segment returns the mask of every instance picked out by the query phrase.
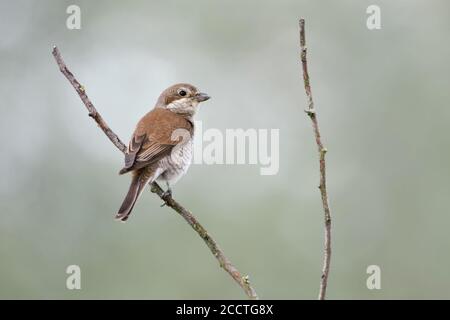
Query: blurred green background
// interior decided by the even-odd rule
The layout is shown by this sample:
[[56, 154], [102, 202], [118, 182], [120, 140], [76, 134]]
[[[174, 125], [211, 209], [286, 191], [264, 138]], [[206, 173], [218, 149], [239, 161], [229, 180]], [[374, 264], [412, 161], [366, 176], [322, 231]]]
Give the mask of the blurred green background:
[[[117, 174], [124, 160], [91, 119], [73, 89], [57, 69], [51, 54], [52, 45], [59, 45], [62, 55], [112, 129], [127, 143], [137, 120], [151, 108], [162, 90], [175, 82], [191, 82], [212, 96], [196, 118], [207, 128], [280, 128], [280, 170], [276, 176], [261, 176], [257, 165], [194, 165], [173, 191], [176, 198], [196, 215], [241, 272], [248, 275], [262, 299], [316, 299], [322, 265], [323, 217], [318, 186], [318, 160], [310, 123], [303, 111], [306, 105], [299, 60], [298, 17], [306, 18], [311, 81], [325, 144], [328, 148], [328, 181], [333, 219], [333, 252], [328, 297], [338, 299], [450, 298], [450, 219], [448, 201], [450, 194], [450, 103], [449, 56], [450, 4], [446, 1], [244, 1], [10, 1], [0, 0], [0, 132], [3, 143], [0, 165], [0, 298], [149, 298], [154, 299], [245, 298], [243, 292], [220, 267], [196, 233], [178, 216], [148, 191], [140, 198], [128, 223], [120, 224], [113, 218], [129, 186], [129, 177]], [[66, 7], [72, 3], [81, 6], [82, 30], [66, 29]], [[381, 30], [371, 31], [366, 28], [366, 7], [372, 3], [381, 6]], [[81, 290], [66, 290], [66, 266], [73, 264], [81, 266]], [[381, 290], [366, 289], [366, 267], [373, 264], [381, 266]]]

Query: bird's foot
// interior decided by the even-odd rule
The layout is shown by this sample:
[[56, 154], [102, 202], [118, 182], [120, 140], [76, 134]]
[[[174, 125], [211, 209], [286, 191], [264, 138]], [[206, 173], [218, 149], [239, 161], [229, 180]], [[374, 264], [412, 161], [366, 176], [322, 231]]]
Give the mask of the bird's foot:
[[[170, 197], [171, 199], [172, 195], [172, 191], [169, 187], [161, 196], [162, 199], [165, 200], [166, 200], [166, 198]], [[161, 203], [161, 207], [163, 207], [167, 204], [166, 203], [165, 201], [162, 205]]]
[[163, 198], [168, 197], [172, 197], [172, 191], [169, 187], [161, 196]]

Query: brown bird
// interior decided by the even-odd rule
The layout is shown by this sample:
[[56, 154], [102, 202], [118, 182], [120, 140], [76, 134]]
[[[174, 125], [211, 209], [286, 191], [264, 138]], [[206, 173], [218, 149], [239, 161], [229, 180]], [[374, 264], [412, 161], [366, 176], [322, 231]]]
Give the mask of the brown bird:
[[122, 221], [127, 220], [139, 196], [147, 184], [151, 183], [157, 180], [166, 182], [167, 186], [166, 193], [171, 194], [171, 187], [188, 169], [192, 160], [194, 125], [193, 118], [198, 109], [198, 104], [211, 98], [206, 94], [198, 91], [195, 86], [183, 82], [172, 86], [163, 91], [159, 97], [153, 110], [146, 114], [138, 123], [132, 137], [125, 155], [125, 166], [119, 171], [120, 175], [132, 171], [132, 180], [127, 194], [115, 218]]

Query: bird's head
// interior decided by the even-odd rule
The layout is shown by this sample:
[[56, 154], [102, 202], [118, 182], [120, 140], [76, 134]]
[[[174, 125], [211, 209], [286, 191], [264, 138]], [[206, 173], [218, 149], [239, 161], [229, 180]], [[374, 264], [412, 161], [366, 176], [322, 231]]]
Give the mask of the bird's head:
[[198, 104], [211, 98], [205, 93], [200, 92], [196, 87], [190, 84], [184, 83], [180, 83], [171, 86], [162, 92], [156, 104], [155, 108], [163, 108], [182, 115], [193, 116], [196, 112], [198, 108]]

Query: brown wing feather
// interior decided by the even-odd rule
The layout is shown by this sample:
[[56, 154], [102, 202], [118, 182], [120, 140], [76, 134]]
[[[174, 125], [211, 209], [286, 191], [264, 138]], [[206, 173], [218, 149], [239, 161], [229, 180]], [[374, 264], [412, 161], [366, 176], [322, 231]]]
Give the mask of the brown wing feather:
[[126, 154], [125, 155], [125, 168], [130, 168], [135, 162], [136, 157], [137, 153], [141, 150], [142, 145], [146, 138], [146, 134], [138, 136], [133, 136], [129, 144], [128, 150]]
[[181, 141], [181, 138], [172, 140], [172, 133], [178, 129], [185, 129], [192, 137], [193, 131], [193, 124], [187, 119], [168, 110], [157, 108], [145, 115], [138, 123], [132, 138], [130, 142], [128, 150], [125, 156], [125, 166], [120, 172], [121, 174], [144, 167], [159, 160], [170, 153], [173, 147]]

